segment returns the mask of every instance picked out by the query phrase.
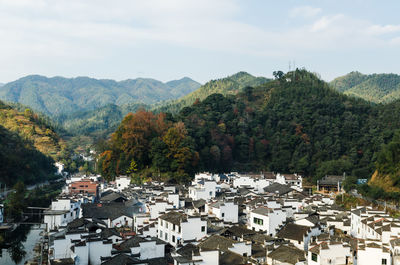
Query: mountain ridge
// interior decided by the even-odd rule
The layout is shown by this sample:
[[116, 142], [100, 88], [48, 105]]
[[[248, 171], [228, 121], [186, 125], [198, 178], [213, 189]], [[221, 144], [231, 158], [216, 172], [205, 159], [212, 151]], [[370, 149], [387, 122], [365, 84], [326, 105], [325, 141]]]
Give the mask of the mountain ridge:
[[179, 97], [198, 88], [201, 84], [187, 77], [182, 79], [174, 80], [168, 84], [151, 78], [140, 78], [117, 81], [110, 79], [98, 79], [87, 77], [83, 77], [67, 78], [58, 76], [52, 77], [48, 77], [40, 75], [29, 75], [8, 83], [0, 87], [0, 99], [11, 102], [17, 102], [28, 106], [35, 110], [50, 116], [54, 116], [84, 110], [92, 110], [110, 104], [121, 105], [134, 102], [139, 103], [150, 104]]
[[353, 71], [343, 76], [338, 77], [331, 81], [329, 84], [337, 90], [347, 95], [363, 98], [364, 99], [376, 103], [389, 103], [395, 100], [400, 98], [400, 75], [392, 73], [372, 74], [363, 74], [357, 71]]
[[239, 72], [226, 77], [212, 80], [209, 81], [196, 90], [178, 99], [167, 102], [152, 108], [157, 111], [167, 112], [171, 112], [176, 113], [181, 109], [185, 107], [190, 106], [197, 100], [203, 100], [210, 95], [214, 93], [220, 93], [224, 95], [231, 94], [235, 94], [247, 86], [257, 86], [268, 82], [272, 80], [264, 77], [257, 77], [243, 71]]

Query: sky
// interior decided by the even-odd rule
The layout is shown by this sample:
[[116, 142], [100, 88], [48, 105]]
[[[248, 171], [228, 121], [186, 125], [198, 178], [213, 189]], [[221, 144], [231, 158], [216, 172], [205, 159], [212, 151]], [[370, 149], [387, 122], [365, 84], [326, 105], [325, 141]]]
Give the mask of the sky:
[[325, 80], [329, 81], [336, 77], [355, 70], [365, 73], [399, 73], [400, 45], [400, 20], [398, 16], [400, 1], [396, 0], [377, 1], [365, 0], [292, 0], [275, 1], [263, 0], [59, 0], [0, 0], [0, 82], [9, 82], [30, 74], [72, 77], [83, 76], [121, 80], [140, 77], [149, 77], [164, 81], [177, 79], [187, 76], [204, 83], [211, 79], [221, 78], [243, 70], [254, 75], [271, 77], [274, 70], [288, 71], [290, 67], [300, 67], [318, 73]]

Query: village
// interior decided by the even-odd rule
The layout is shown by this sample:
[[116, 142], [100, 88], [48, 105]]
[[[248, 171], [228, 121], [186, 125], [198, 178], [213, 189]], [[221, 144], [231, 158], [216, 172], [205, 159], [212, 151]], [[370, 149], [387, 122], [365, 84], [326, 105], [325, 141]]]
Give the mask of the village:
[[147, 264], [151, 265], [166, 264], [221, 264], [294, 264], [298, 265], [335, 264], [400, 264], [400, 221], [384, 211], [360, 205], [348, 211], [335, 204], [335, 195], [343, 193], [342, 184], [345, 176], [327, 176], [318, 182], [317, 190], [305, 189], [302, 176], [295, 174], [284, 174], [268, 172], [254, 173], [242, 173], [232, 172], [227, 174], [198, 173], [190, 185], [150, 182], [139, 186], [131, 184], [130, 176], [119, 176], [114, 182], [106, 183], [98, 176], [75, 175], [67, 179], [62, 192], [43, 213], [46, 231], [43, 235], [42, 254], [48, 258], [48, 264]]

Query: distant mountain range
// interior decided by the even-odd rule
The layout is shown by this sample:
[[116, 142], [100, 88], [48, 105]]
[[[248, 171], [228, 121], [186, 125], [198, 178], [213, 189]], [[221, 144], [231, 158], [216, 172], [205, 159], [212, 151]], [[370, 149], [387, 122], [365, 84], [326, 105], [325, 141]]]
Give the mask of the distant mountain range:
[[113, 80], [99, 79], [84, 77], [71, 78], [57, 77], [49, 78], [37, 75], [31, 75], [6, 84], [0, 87], [0, 99], [11, 102], [17, 102], [23, 104], [52, 117], [64, 114], [68, 114], [81, 111], [93, 110], [109, 104], [122, 105], [135, 102], [136, 103], [153, 104], [162, 101], [174, 99], [178, 98], [199, 88], [201, 84], [187, 77], [165, 83], [154, 79], [144, 78], [130, 79], [118, 82]]
[[[140, 108], [147, 109], [154, 109], [156, 112], [163, 111], [175, 112], [186, 106], [191, 106], [196, 99], [202, 100], [213, 93], [230, 94], [236, 94], [243, 88], [247, 86], [256, 86], [271, 80], [263, 77], [255, 77], [245, 72], [241, 72], [228, 77], [211, 81], [207, 83], [191, 93], [177, 100], [163, 102], [153, 105], [149, 105], [138, 103], [134, 103], [124, 104], [119, 106], [114, 104], [109, 104], [94, 110], [81, 111], [54, 117], [55, 121], [63, 126], [66, 130], [74, 135], [90, 135], [96, 138], [104, 136], [114, 131], [127, 113], [134, 112]], [[179, 88], [178, 91], [191, 91], [184, 86], [185, 82], [172, 81], [167, 83], [171, 86]], [[188, 79], [186, 83], [190, 83]]]
[[400, 98], [400, 75], [394, 74], [376, 74], [366, 75], [359, 72], [352, 72], [348, 74], [337, 78], [330, 82], [330, 85], [339, 91], [347, 95], [353, 96], [365, 99], [365, 100], [377, 103], [388, 103]]

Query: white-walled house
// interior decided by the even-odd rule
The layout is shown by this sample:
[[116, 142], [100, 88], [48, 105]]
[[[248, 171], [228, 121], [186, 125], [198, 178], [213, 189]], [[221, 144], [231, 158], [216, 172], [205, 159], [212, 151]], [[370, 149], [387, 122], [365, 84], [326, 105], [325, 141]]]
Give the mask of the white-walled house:
[[308, 265], [328, 265], [335, 264], [333, 265], [346, 264], [350, 264], [352, 261], [352, 255], [351, 250], [349, 244], [335, 241], [327, 242], [324, 241], [314, 246], [310, 246], [308, 253]]
[[194, 200], [198, 200], [203, 199], [207, 201], [211, 200], [211, 199], [215, 198], [216, 192], [217, 183], [216, 182], [212, 180], [203, 179], [196, 182], [195, 181], [194, 185], [189, 187], [189, 191], [188, 196]]
[[190, 243], [180, 248], [171, 255], [174, 260], [174, 265], [219, 265], [219, 250], [205, 250], [198, 247]]
[[160, 215], [162, 213], [167, 212], [165, 211], [174, 209], [174, 205], [173, 203], [166, 200], [161, 199], [157, 199], [155, 200], [150, 202], [146, 204], [148, 212], [150, 213], [150, 219], [157, 219]]
[[278, 232], [276, 236], [283, 239], [290, 241], [293, 245], [302, 250], [307, 251], [312, 237], [315, 237], [321, 234], [321, 230], [317, 227], [313, 227], [313, 228], [306, 226], [299, 225], [292, 223], [288, 223]]
[[202, 219], [200, 216], [189, 216], [180, 212], [172, 211], [161, 215], [158, 219], [158, 238], [170, 244], [175, 247], [180, 244], [182, 244], [186, 241], [199, 240], [207, 235], [207, 221]]
[[131, 180], [132, 179], [128, 176], [120, 176], [115, 179], [117, 190], [120, 191], [124, 190], [124, 189], [129, 187]]
[[236, 223], [238, 223], [238, 219], [239, 213], [238, 205], [236, 204], [232, 201], [224, 201], [226, 202], [221, 201], [217, 201], [206, 206], [208, 209], [208, 213], [212, 215], [225, 222]]
[[277, 230], [283, 223], [286, 219], [286, 213], [280, 209], [272, 209], [267, 207], [261, 206], [251, 211], [249, 216], [248, 223], [248, 228], [255, 231], [263, 231], [272, 236], [275, 236]]
[[265, 179], [261, 176], [259, 175], [255, 176], [249, 175], [241, 175], [233, 180], [233, 187], [237, 188], [242, 187], [248, 187], [252, 188], [258, 193], [263, 193], [263, 189], [271, 184], [271, 180]]
[[165, 255], [165, 243], [157, 238], [152, 237], [148, 237], [134, 236], [114, 247], [119, 251], [123, 251], [124, 253], [129, 252], [133, 255], [137, 257], [141, 260], [144, 260], [158, 258], [163, 258]]
[[377, 264], [388, 265], [392, 264], [391, 255], [389, 247], [382, 244], [381, 242], [377, 241], [372, 241], [367, 240], [363, 241], [359, 241], [358, 243], [357, 256], [357, 264]]
[[302, 176], [297, 174], [282, 174], [278, 173], [276, 176], [276, 182], [285, 185], [287, 185], [294, 189], [298, 191], [302, 191], [303, 190], [302, 185]]
[[53, 201], [49, 209], [43, 212], [44, 216], [44, 222], [47, 226], [47, 231], [53, 230], [59, 227], [66, 226], [67, 224], [75, 219], [80, 217], [80, 207], [81, 203], [80, 201], [76, 201], [69, 199], [57, 199], [59, 200]]

